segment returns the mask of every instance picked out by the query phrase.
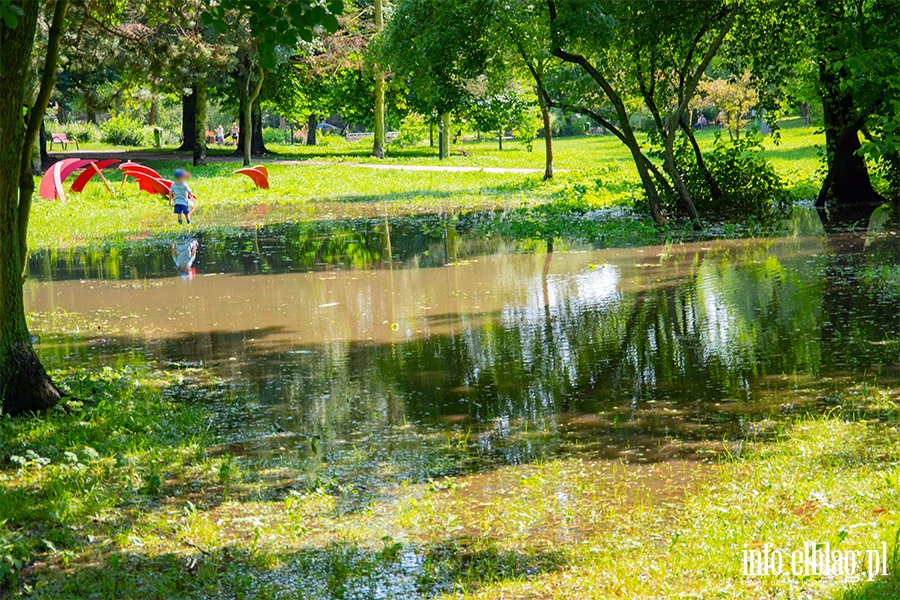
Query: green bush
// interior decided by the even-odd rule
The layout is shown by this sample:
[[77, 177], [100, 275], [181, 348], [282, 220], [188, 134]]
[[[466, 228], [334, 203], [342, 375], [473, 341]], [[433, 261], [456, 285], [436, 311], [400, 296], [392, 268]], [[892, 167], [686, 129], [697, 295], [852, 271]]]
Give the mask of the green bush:
[[104, 143], [120, 146], [149, 146], [153, 144], [153, 135], [151, 127], [145, 127], [139, 120], [130, 118], [123, 115], [118, 115], [103, 123], [100, 128], [102, 133], [101, 140]]
[[429, 127], [423, 116], [411, 113], [402, 120], [399, 134], [395, 141], [402, 147], [418, 145], [428, 138], [429, 131]]
[[[325, 147], [331, 147], [348, 145], [346, 139], [341, 135], [334, 133], [327, 133], [321, 130], [317, 131], [316, 139], [317, 145]], [[372, 143], [370, 138], [368, 144]]]
[[684, 141], [679, 147], [677, 157], [679, 169], [700, 213], [713, 213], [729, 218], [741, 218], [751, 216], [764, 220], [770, 218], [790, 205], [791, 197], [784, 184], [772, 166], [764, 159], [760, 134], [752, 132], [742, 139], [728, 143], [717, 133], [712, 151], [704, 154], [704, 161], [722, 193], [718, 199], [713, 198], [711, 186], [697, 165], [692, 149]]
[[554, 118], [551, 125], [552, 131], [554, 137], [562, 137], [584, 135], [590, 125], [590, 121], [587, 117], [571, 115], [567, 117], [560, 117]]
[[286, 138], [286, 133], [280, 129], [274, 128], [264, 128], [262, 134], [263, 140], [265, 144], [273, 144], [284, 143]]

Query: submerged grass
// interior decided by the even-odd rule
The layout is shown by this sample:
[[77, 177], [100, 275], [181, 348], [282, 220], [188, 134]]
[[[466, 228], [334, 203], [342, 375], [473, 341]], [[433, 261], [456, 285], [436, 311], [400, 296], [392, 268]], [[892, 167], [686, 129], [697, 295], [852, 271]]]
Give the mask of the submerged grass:
[[[896, 598], [900, 592], [895, 553], [900, 516], [900, 445], [897, 391], [862, 386], [833, 399], [842, 408], [777, 425], [759, 423], [760, 437], [745, 440], [711, 463], [622, 464], [570, 455], [467, 475], [446, 476], [420, 482], [404, 480], [378, 494], [329, 477], [327, 459], [299, 463], [291, 454], [254, 456], [217, 443], [212, 416], [200, 403], [165, 401], [184, 378], [201, 383], [209, 378], [197, 368], [170, 372], [138, 366], [89, 374], [73, 371], [54, 374], [69, 392], [89, 401], [39, 417], [0, 421], [0, 593], [45, 598], [298, 598], [445, 597], [600, 598], [726, 597], [731, 598]], [[745, 576], [741, 570], [744, 549], [761, 549], [766, 542], [789, 552], [809, 542], [862, 551], [888, 544], [888, 576], [857, 581], [841, 577]], [[462, 437], [441, 444], [444, 467], [465, 457], [456, 450], [468, 441]]]

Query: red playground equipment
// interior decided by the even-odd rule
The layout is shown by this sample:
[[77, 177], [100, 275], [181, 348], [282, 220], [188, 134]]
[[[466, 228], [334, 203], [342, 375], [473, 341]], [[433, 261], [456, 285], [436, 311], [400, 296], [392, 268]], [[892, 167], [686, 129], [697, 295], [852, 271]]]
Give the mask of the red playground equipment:
[[269, 188], [268, 172], [265, 166], [260, 165], [243, 168], [234, 171], [233, 174], [242, 174], [248, 176], [258, 188], [265, 189]]
[[140, 190], [153, 194], [159, 194], [167, 197], [172, 184], [171, 180], [164, 179], [160, 174], [151, 168], [131, 161], [120, 164], [119, 169], [123, 171], [123, 186], [129, 177], [133, 178], [138, 182]]
[[70, 189], [76, 192], [81, 192], [89, 180], [95, 175], [99, 175], [107, 189], [112, 191], [101, 170], [121, 161], [114, 159], [110, 159], [98, 161], [70, 158], [55, 162], [47, 171], [41, 180], [39, 187], [39, 196], [49, 200], [58, 199], [64, 201], [66, 200], [63, 184], [70, 175], [80, 169], [85, 169], [76, 179]]
[[[109, 159], [97, 161], [85, 159], [67, 158], [54, 163], [47, 171], [40, 182], [39, 193], [42, 198], [66, 200], [63, 184], [68, 177], [80, 169], [84, 169], [73, 183], [70, 190], [76, 192], [81, 192], [92, 177], [98, 175], [112, 194], [112, 189], [101, 171], [106, 168], [121, 161], [117, 159]], [[130, 161], [118, 165], [123, 174], [123, 186], [130, 178], [138, 182], [140, 190], [153, 194], [168, 196], [173, 181], [163, 178], [155, 169]], [[268, 172], [265, 166], [258, 165], [251, 167], [236, 169], [234, 173], [248, 176], [257, 188], [269, 189]]]

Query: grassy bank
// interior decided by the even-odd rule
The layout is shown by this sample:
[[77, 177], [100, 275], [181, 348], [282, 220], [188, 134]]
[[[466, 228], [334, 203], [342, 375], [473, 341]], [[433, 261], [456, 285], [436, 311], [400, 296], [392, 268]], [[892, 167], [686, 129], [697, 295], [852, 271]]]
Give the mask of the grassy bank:
[[[643, 195], [627, 150], [610, 135], [559, 139], [556, 144], [557, 166], [562, 169], [552, 181], [542, 182], [540, 174], [385, 170], [339, 165], [269, 163], [272, 188], [257, 190], [246, 177], [232, 174], [236, 163], [213, 163], [205, 167], [192, 168], [192, 186], [199, 198], [193, 227], [253, 226], [290, 221], [345, 219], [508, 209], [556, 203], [567, 213], [575, 205], [580, 212], [615, 207], [632, 210]], [[67, 203], [39, 200], [33, 206], [29, 239], [31, 247], [62, 247], [93, 243], [103, 239], [140, 237], [177, 229], [177, 224], [164, 198], [139, 192], [134, 182], [122, 187], [119, 172], [108, 172], [115, 191], [111, 196], [99, 182], [91, 182], [83, 194], [71, 194]], [[543, 160], [540, 143], [530, 152], [519, 142], [509, 142], [501, 152], [488, 142], [460, 144], [458, 154], [446, 161], [438, 161], [427, 147], [397, 149], [384, 163], [391, 164], [516, 168], [540, 168]], [[819, 181], [816, 144], [822, 140], [814, 128], [785, 127], [780, 147], [766, 140], [767, 155], [796, 198], [813, 197]], [[373, 162], [363, 147], [341, 141], [325, 147], [273, 147], [276, 159], [346, 162]], [[187, 154], [183, 161], [142, 159], [166, 176], [189, 161]], [[706, 131], [699, 134], [702, 145], [711, 147], [715, 132]]]
[[[145, 366], [115, 372], [55, 374], [65, 387], [89, 402], [39, 418], [0, 421], [0, 578], [4, 595], [27, 594], [37, 598], [202, 598], [347, 598], [440, 596], [482, 598], [512, 597], [895, 598], [900, 591], [894, 552], [898, 528], [900, 457], [896, 390], [861, 387], [829, 400], [836, 409], [783, 424], [760, 422], [750, 429], [757, 434], [706, 463], [623, 464], [570, 454], [513, 467], [495, 467], [475, 474], [401, 481], [374, 494], [344, 479], [311, 440], [306, 452], [247, 453], [216, 438], [211, 426], [215, 418], [202, 404], [176, 393], [183, 380], [195, 387], [213, 384], [200, 370], [161, 372]], [[742, 573], [742, 550], [762, 548], [767, 541], [788, 552], [808, 541], [861, 551], [888, 543], [890, 576], [856, 582], [820, 577], [745, 577]], [[465, 448], [478, 442], [467, 437], [422, 444], [422, 456], [444, 464], [465, 458]]]

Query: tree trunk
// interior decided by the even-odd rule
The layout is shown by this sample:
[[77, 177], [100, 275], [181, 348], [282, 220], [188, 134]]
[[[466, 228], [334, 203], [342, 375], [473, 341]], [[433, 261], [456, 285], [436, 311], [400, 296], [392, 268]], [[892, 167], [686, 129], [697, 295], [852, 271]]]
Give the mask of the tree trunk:
[[434, 125], [433, 121], [429, 121], [429, 147], [434, 147]]
[[[250, 166], [253, 153], [253, 141], [254, 129], [261, 136], [261, 111], [257, 110], [260, 114], [255, 128], [252, 114], [254, 105], [258, 105], [259, 93], [263, 82], [264, 74], [261, 68], [256, 67], [258, 77], [256, 82], [252, 84], [252, 74], [249, 61], [244, 64], [245, 72], [237, 76], [238, 81], [239, 101], [240, 108], [239, 137], [240, 142], [234, 154], [242, 157], [243, 166]], [[258, 146], [262, 149], [261, 137]]]
[[651, 211], [651, 215], [656, 223], [661, 226], [666, 225], [666, 219], [662, 212], [659, 196], [647, 165], [649, 161], [642, 153], [636, 140], [632, 140], [628, 145], [633, 157], [641, 182], [649, 201]]
[[68, 109], [61, 104], [60, 104], [57, 111], [57, 119], [60, 124], [68, 124], [69, 113]]
[[861, 147], [858, 135], [859, 125], [853, 121], [853, 98], [840, 92], [839, 84], [824, 68], [819, 70], [822, 84], [823, 116], [826, 140], [828, 172], [816, 202], [817, 207], [824, 207], [830, 200], [839, 207], [866, 204], [881, 204], [886, 200], [873, 189], [864, 157], [856, 153]]
[[[50, 158], [47, 149], [47, 142], [48, 136], [42, 119], [41, 123], [39, 140], [40, 154], [40, 163], [42, 167], [50, 164]], [[40, 171], [34, 175], [37, 176], [41, 176]]]
[[309, 146], [315, 146], [317, 143], [316, 136], [318, 121], [316, 115], [311, 112], [308, 117], [307, 128], [307, 139], [306, 144]]
[[262, 116], [261, 103], [258, 95], [252, 104], [252, 122], [253, 124], [251, 138], [251, 152], [252, 156], [263, 156], [269, 153], [264, 143], [262, 121]]
[[543, 125], [545, 148], [545, 170], [543, 180], [550, 180], [553, 176], [553, 157], [552, 134], [551, 121], [550, 114], [543, 91], [539, 89], [538, 94]]
[[448, 158], [450, 154], [450, 112], [446, 112], [441, 115], [441, 124], [440, 151], [440, 159]]
[[22, 116], [26, 87], [32, 85], [28, 72], [38, 17], [42, 4], [37, 2], [23, 2], [16, 29], [10, 29], [4, 20], [0, 22], [0, 86], [3, 92], [0, 96], [0, 156], [0, 405], [3, 413], [13, 415], [52, 408], [60, 401], [60, 393], [50, 380], [33, 350], [25, 318], [22, 276], [27, 249], [23, 237], [27, 232], [27, 220], [34, 180], [30, 172], [31, 155], [47, 105], [47, 99], [55, 81], [56, 61], [67, 4], [66, 0], [57, 0], [53, 5], [54, 18], [49, 32], [44, 74], [37, 102], [29, 111], [27, 129]]
[[[374, 139], [372, 156], [380, 159], [384, 159], [385, 147], [384, 98], [384, 89], [385, 79], [383, 71], [375, 64], [374, 101]], [[383, 27], [383, 4], [382, 0], [374, 0], [374, 22], [376, 34], [382, 31]]]
[[177, 150], [182, 151], [193, 151], [196, 139], [196, 104], [197, 96], [195, 86], [192, 86], [192, 94], [182, 96], [182, 143]]
[[207, 150], [206, 121], [207, 121], [207, 85], [205, 80], [199, 82], [194, 86], [195, 106], [195, 141], [193, 151], [193, 166], [206, 166]]
[[817, 50], [819, 57], [819, 91], [823, 105], [823, 116], [827, 154], [826, 163], [828, 168], [824, 182], [816, 201], [816, 207], [823, 208], [829, 201], [836, 206], [838, 212], [848, 208], [852, 213], [861, 205], [880, 204], [886, 200], [873, 189], [864, 157], [857, 154], [861, 146], [858, 135], [864, 121], [857, 114], [853, 96], [841, 89], [841, 84], [850, 78], [850, 73], [843, 67], [836, 72], [830, 67], [846, 59], [847, 49], [841, 46], [840, 28], [847, 25], [844, 21], [844, 5], [826, 0], [815, 0], [816, 18], [820, 28], [816, 31]]
[[240, 145], [242, 157], [242, 162], [243, 166], [247, 166], [251, 165], [252, 147], [252, 103], [249, 100], [245, 101], [241, 117]]
[[722, 193], [717, 182], [707, 167], [698, 143], [692, 131], [690, 126], [682, 122], [681, 127], [688, 138], [694, 151], [697, 164], [707, 183], [710, 187], [711, 196], [714, 201], [719, 201], [722, 197]]
[[157, 105], [155, 100], [151, 100], [148, 121], [148, 126], [155, 126]]
[[498, 148], [501, 152], [503, 149], [503, 141], [504, 133], [502, 129], [498, 132]]
[[699, 214], [693, 201], [692, 197], [674, 163], [674, 154], [673, 145], [668, 138], [667, 141], [663, 167], [669, 175], [674, 185], [682, 204], [692, 221], [693, 228], [696, 230], [701, 230], [703, 226]]

